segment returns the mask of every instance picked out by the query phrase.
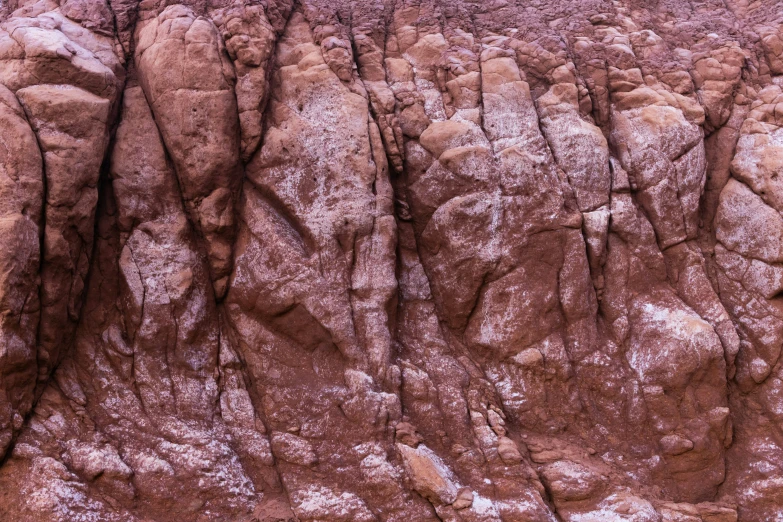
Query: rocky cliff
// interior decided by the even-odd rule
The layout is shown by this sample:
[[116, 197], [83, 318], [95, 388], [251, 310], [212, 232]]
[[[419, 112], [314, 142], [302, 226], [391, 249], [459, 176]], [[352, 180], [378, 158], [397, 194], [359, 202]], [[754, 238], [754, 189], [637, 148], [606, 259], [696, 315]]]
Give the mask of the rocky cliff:
[[0, 0], [0, 520], [11, 522], [319, 521], [324, 522], [776, 522], [783, 515], [783, 0]]

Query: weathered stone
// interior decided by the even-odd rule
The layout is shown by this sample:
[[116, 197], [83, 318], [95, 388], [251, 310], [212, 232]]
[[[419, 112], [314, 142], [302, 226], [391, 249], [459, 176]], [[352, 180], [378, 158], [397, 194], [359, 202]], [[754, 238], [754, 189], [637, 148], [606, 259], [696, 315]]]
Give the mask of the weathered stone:
[[783, 21], [780, 0], [524, 2], [325, 0], [7, 0], [0, 10], [0, 520], [105, 521], [499, 522], [503, 521], [766, 522], [780, 516], [782, 494], [783, 348]]

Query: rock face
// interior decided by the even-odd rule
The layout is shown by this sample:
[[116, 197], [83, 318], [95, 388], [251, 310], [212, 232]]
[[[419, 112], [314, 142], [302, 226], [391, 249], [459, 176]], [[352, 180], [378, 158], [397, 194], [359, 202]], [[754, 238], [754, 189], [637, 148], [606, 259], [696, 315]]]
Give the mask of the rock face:
[[0, 520], [26, 522], [289, 522], [771, 522], [783, 513], [783, 1], [489, 0], [0, 0]]

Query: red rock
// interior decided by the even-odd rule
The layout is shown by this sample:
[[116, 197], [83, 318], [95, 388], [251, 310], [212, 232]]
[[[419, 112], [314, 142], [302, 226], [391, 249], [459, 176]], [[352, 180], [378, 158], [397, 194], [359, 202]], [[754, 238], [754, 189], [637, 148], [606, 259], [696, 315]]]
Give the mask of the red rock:
[[0, 520], [29, 521], [508, 521], [763, 522], [783, 513], [783, 362], [783, 177], [783, 4], [778, 0], [710, 2], [485, 2], [269, 0], [8, 0], [0, 12]]

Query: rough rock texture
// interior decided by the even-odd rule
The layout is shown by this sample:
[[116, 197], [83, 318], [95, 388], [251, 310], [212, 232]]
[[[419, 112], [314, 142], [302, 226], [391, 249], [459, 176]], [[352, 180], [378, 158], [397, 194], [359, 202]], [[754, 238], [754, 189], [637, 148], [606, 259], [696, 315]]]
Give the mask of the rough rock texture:
[[19, 522], [274, 522], [780, 522], [783, 514], [783, 0], [0, 0], [0, 520]]

